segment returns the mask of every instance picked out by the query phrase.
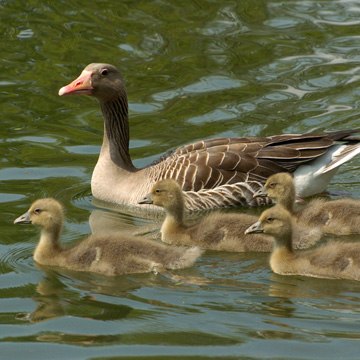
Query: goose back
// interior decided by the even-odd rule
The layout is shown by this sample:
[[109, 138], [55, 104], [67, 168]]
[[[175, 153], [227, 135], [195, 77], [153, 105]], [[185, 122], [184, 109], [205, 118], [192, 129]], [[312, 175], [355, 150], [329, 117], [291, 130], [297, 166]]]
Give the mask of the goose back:
[[316, 224], [321, 226], [323, 232], [331, 234], [340, 235], [360, 234], [360, 203], [359, 199], [345, 198], [333, 200], [317, 199], [313, 200], [299, 213], [299, 220], [304, 223], [312, 225]]

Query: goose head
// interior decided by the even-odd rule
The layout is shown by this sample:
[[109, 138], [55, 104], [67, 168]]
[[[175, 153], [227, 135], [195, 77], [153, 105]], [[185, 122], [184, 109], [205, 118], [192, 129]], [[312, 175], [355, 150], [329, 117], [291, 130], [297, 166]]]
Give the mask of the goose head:
[[126, 89], [121, 75], [117, 68], [111, 64], [97, 63], [93, 63], [86, 66], [78, 78], [73, 81], [59, 90], [59, 96], [68, 95], [90, 95], [98, 98], [103, 101], [114, 100], [122, 95], [126, 96]]
[[276, 238], [287, 238], [292, 232], [292, 216], [284, 207], [277, 205], [273, 207], [264, 211], [261, 215], [258, 221], [245, 230], [245, 234], [258, 233], [263, 233], [274, 236]]
[[158, 182], [153, 187], [150, 193], [145, 197], [137, 202], [140, 204], [153, 204], [164, 208], [167, 210], [172, 209], [176, 207], [183, 206], [183, 201], [182, 190], [178, 183], [174, 180], [170, 179], [166, 179]]
[[41, 228], [48, 231], [57, 230], [62, 226], [63, 218], [63, 209], [61, 205], [57, 200], [50, 198], [46, 198], [35, 201], [31, 206], [28, 211], [19, 217], [14, 221], [14, 224], [32, 224]]

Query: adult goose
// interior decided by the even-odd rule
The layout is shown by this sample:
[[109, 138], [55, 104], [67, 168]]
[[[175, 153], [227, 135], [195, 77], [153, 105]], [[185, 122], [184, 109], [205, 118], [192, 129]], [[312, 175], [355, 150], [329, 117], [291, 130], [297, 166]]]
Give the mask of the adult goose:
[[293, 221], [292, 216], [286, 209], [278, 204], [262, 213], [258, 221], [246, 230], [246, 234], [263, 233], [274, 236], [275, 240], [275, 245], [270, 258], [270, 265], [272, 270], [276, 273], [284, 275], [298, 275], [322, 278], [328, 278], [360, 280], [360, 243], [332, 242], [314, 249], [294, 252], [292, 242]]
[[[261, 234], [255, 234], [252, 236], [245, 236], [244, 231], [257, 220], [257, 216], [243, 213], [226, 213], [214, 212], [205, 216], [197, 222], [192, 224], [185, 223], [185, 213], [184, 198], [182, 190], [177, 182], [171, 179], [165, 179], [155, 184], [150, 192], [146, 197], [139, 201], [139, 204], [152, 204], [165, 208], [166, 216], [161, 228], [161, 237], [163, 242], [176, 245], [198, 246], [204, 249], [223, 251], [240, 252], [270, 252], [273, 247], [273, 238], [269, 236]], [[313, 245], [321, 239], [322, 233], [319, 229], [309, 229], [299, 228], [295, 233], [294, 248], [307, 248]]]
[[41, 227], [41, 234], [39, 242], [34, 252], [34, 260], [41, 265], [64, 267], [70, 270], [94, 272], [110, 276], [132, 273], [162, 272], [166, 269], [181, 269], [193, 265], [202, 252], [198, 247], [187, 248], [183, 247], [169, 246], [151, 240], [138, 237], [124, 236], [119, 234], [100, 236], [90, 236], [72, 247], [63, 248], [60, 241], [64, 218], [62, 205], [54, 199], [46, 198], [35, 201], [26, 213], [17, 218], [14, 223], [29, 223]]
[[308, 204], [297, 209], [295, 204], [296, 196], [296, 191], [294, 182], [290, 173], [278, 173], [269, 177], [265, 184], [263, 190], [259, 190], [254, 196], [267, 196], [287, 209], [295, 218], [297, 223], [309, 226], [319, 227], [325, 233], [340, 235], [360, 234], [360, 200], [349, 198], [342, 198], [334, 200], [318, 199], [311, 200]]
[[360, 139], [350, 136], [358, 131], [350, 130], [316, 134], [287, 134], [256, 138], [217, 138], [199, 141], [170, 151], [145, 168], [137, 169], [132, 163], [129, 152], [128, 103], [126, 89], [121, 75], [114, 65], [93, 63], [87, 66], [76, 80], [59, 90], [59, 96], [81, 94], [94, 96], [99, 100], [104, 119], [104, 136], [99, 158], [92, 175], [91, 186], [94, 197], [104, 201], [136, 205], [138, 199], [146, 195], [157, 181], [168, 178], [175, 179], [181, 186], [184, 192], [186, 210], [196, 210], [245, 205], [254, 206], [270, 202], [261, 198], [253, 199], [253, 194], [266, 180], [272, 174], [283, 171], [294, 173], [301, 196], [306, 196], [323, 191], [341, 164], [350, 159], [360, 151]]

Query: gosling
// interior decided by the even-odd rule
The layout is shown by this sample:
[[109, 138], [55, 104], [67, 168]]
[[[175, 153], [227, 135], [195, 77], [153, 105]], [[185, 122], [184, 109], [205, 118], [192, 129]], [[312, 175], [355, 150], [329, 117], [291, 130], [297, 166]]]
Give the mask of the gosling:
[[92, 272], [112, 276], [132, 273], [161, 272], [167, 269], [180, 269], [192, 266], [203, 251], [197, 247], [192, 248], [169, 246], [147, 239], [136, 237], [118, 235], [96, 236], [91, 235], [79, 243], [71, 247], [65, 248], [61, 245], [60, 240], [64, 220], [63, 207], [56, 199], [46, 198], [35, 201], [26, 213], [17, 218], [13, 223], [32, 224], [41, 228], [40, 240], [34, 252], [34, 260], [41, 265], [64, 267], [71, 270]]
[[270, 265], [273, 272], [283, 275], [299, 275], [311, 277], [335, 279], [347, 279], [360, 280], [360, 244], [356, 243], [334, 242], [310, 250], [294, 252], [293, 250], [292, 241], [294, 221], [292, 216], [285, 208], [280, 205], [276, 205], [262, 213], [258, 221], [246, 230], [245, 234], [263, 233], [271, 235], [275, 237], [275, 245], [270, 258]]
[[[165, 219], [161, 227], [161, 237], [163, 242], [178, 245], [196, 245], [204, 249], [234, 252], [270, 252], [273, 246], [273, 238], [269, 236], [261, 234], [255, 234], [251, 236], [244, 236], [244, 230], [257, 220], [257, 216], [246, 214], [212, 213], [206, 216], [196, 223], [192, 225], [187, 225], [184, 220], [185, 214], [185, 209], [182, 191], [176, 180], [167, 179], [159, 182], [154, 185], [151, 192], [144, 198], [137, 203], [142, 204], [153, 204], [164, 208], [166, 213]], [[321, 237], [322, 233], [316, 230], [310, 232], [302, 231], [298, 231], [295, 246], [297, 248], [305, 248], [310, 246], [317, 242]]]
[[315, 199], [311, 201], [304, 207], [296, 212], [295, 205], [296, 194], [294, 182], [292, 176], [288, 173], [278, 173], [269, 177], [265, 184], [265, 192], [260, 191], [254, 196], [266, 195], [284, 207], [292, 214], [296, 217], [296, 222], [303, 225], [319, 227], [325, 233], [338, 235], [360, 234], [360, 201], [355, 199], [345, 198], [335, 200]]

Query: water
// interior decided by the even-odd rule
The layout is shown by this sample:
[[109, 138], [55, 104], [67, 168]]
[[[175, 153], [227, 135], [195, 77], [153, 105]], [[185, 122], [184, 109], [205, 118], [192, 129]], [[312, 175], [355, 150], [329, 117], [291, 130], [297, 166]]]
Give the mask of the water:
[[[193, 268], [176, 272], [184, 276], [200, 276], [211, 280], [207, 285], [178, 284], [165, 277], [149, 274], [109, 278], [38, 267], [31, 256], [38, 239], [38, 228], [12, 225], [13, 220], [25, 211], [36, 197], [55, 196], [68, 208], [63, 241], [70, 244], [91, 231], [100, 232], [109, 226], [156, 237], [160, 219], [131, 214], [124, 208], [106, 209], [93, 201], [90, 190], [90, 180], [102, 139], [103, 125], [98, 103], [89, 97], [57, 97], [58, 89], [73, 80], [89, 62], [110, 62], [122, 70], [128, 90], [131, 118], [131, 154], [137, 167], [144, 166], [167, 150], [195, 140], [217, 136], [263, 136], [282, 133], [348, 129], [358, 127], [360, 66], [360, 7], [357, 1], [230, 1], [97, 1], [12, 1], [0, 1], [1, 66], [0, 181], [1, 240], [0, 245], [0, 336], [2, 357], [14, 359], [206, 359], [358, 359], [360, 332], [360, 287], [357, 282], [311, 279], [273, 275], [269, 269], [266, 254], [236, 254], [207, 252]], [[360, 198], [360, 157], [342, 167], [328, 188], [330, 198], [346, 194]]]

